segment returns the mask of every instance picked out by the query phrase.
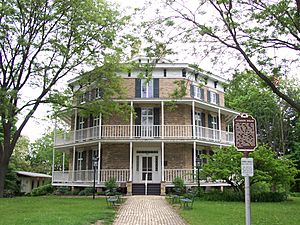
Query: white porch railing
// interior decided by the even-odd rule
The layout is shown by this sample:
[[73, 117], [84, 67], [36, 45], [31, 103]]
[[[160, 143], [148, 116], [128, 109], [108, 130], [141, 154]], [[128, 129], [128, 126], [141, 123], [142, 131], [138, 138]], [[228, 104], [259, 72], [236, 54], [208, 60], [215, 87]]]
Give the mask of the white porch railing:
[[100, 170], [100, 182], [104, 182], [109, 180], [111, 178], [115, 178], [116, 180], [116, 182], [125, 182], [129, 180], [129, 169], [104, 169]]
[[211, 141], [219, 143], [229, 144], [233, 144], [233, 133], [231, 132], [223, 131], [219, 132], [219, 130], [206, 127], [199, 126], [195, 126], [195, 134], [193, 135], [193, 125], [144, 125], [133, 125], [132, 128], [128, 125], [102, 125], [101, 128], [101, 136], [99, 126], [76, 130], [75, 141], [74, 140], [74, 131], [67, 132], [61, 133], [57, 133], [55, 137], [55, 145], [61, 145], [70, 144], [76, 142], [82, 142], [91, 140], [106, 139], [143, 139], [162, 138], [162, 128], [164, 128], [164, 139], [193, 139], [207, 141]]
[[192, 169], [165, 169], [164, 172], [165, 181], [171, 184], [176, 177], [180, 177], [186, 183], [194, 183], [194, 170]]
[[[55, 183], [92, 183], [94, 178], [94, 171], [92, 170], [81, 170], [79, 171], [54, 171], [52, 175], [52, 182]], [[109, 180], [111, 178], [115, 178], [117, 182], [124, 182], [128, 181], [129, 177], [129, 169], [103, 169], [101, 170], [100, 171], [100, 176], [99, 175], [98, 170], [96, 170], [96, 182], [98, 183], [105, 182]], [[98, 177], [100, 177], [100, 178], [100, 182], [98, 181]]]

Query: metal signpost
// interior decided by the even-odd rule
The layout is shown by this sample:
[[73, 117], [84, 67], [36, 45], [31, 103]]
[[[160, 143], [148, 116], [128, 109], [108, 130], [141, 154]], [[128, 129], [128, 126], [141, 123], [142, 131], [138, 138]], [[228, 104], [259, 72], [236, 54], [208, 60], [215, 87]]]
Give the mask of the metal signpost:
[[254, 172], [253, 165], [253, 158], [248, 158], [249, 152], [253, 151], [257, 146], [257, 140], [256, 121], [254, 118], [244, 113], [237, 116], [234, 120], [234, 137], [235, 147], [240, 151], [244, 151], [244, 158], [241, 159], [241, 170], [242, 174], [245, 178], [245, 201], [246, 221], [246, 225], [251, 225], [251, 213], [250, 190], [250, 176], [253, 176]]

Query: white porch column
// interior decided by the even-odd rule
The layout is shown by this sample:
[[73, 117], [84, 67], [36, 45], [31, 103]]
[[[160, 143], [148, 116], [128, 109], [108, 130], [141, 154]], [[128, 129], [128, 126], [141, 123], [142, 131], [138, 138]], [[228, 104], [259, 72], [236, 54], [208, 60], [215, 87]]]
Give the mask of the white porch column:
[[132, 163], [133, 149], [132, 142], [130, 142], [130, 163], [129, 168], [130, 166], [129, 171], [129, 181], [131, 181], [133, 180], [132, 177], [133, 179], [132, 174], [133, 174], [132, 167]]
[[133, 102], [132, 100], [130, 104], [131, 104], [130, 122], [130, 139], [132, 139], [133, 135], [133, 114], [132, 109], [133, 111]]
[[74, 126], [74, 132], [73, 136], [74, 134], [73, 139], [74, 144], [76, 141], [76, 134], [77, 122], [77, 118], [78, 114], [77, 109], [75, 109], [75, 113]]
[[[100, 112], [99, 119], [99, 139], [101, 139], [102, 125], [102, 115]], [[99, 154], [99, 156], [100, 156], [100, 155]]]
[[162, 142], [161, 149], [161, 180], [164, 181], [165, 181], [164, 172], [164, 142]]
[[74, 183], [75, 177], [75, 154], [76, 148], [77, 147], [73, 146], [73, 157], [72, 172], [72, 180]]
[[196, 153], [196, 143], [194, 140], [193, 145], [193, 168], [194, 166], [193, 170], [194, 168], [194, 173], [196, 173], [196, 156], [197, 158]]
[[53, 175], [55, 163], [55, 150], [53, 147], [53, 151], [52, 164], [52, 177]]
[[161, 123], [161, 128], [162, 130], [161, 131], [162, 139], [164, 139], [164, 103], [162, 100], [161, 105], [161, 116], [162, 114]]
[[221, 144], [222, 137], [221, 139], [221, 133], [222, 135], [221, 130], [221, 121], [222, 123], [221, 119], [221, 115], [220, 108], [218, 110], [219, 126], [219, 140]]
[[195, 134], [195, 101], [192, 101], [192, 117], [193, 131], [193, 137], [194, 139], [196, 135]]
[[98, 142], [98, 185], [100, 182], [100, 176], [101, 162], [101, 142]]
[[63, 152], [63, 156], [62, 169], [63, 173], [65, 170], [65, 152]]

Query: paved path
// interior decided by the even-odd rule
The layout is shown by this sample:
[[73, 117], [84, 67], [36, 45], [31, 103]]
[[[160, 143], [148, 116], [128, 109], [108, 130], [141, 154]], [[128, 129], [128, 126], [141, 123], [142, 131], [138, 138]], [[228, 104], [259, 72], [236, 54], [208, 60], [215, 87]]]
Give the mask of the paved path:
[[124, 204], [120, 207], [113, 225], [187, 225], [183, 220], [166, 201], [163, 196], [130, 196]]

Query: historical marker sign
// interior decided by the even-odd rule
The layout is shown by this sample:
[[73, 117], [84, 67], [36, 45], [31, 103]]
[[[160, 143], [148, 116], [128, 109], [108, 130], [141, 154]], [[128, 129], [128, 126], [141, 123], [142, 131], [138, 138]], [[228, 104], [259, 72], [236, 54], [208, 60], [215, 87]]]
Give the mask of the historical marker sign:
[[253, 117], [246, 114], [242, 114], [237, 116], [234, 120], [234, 131], [235, 147], [240, 151], [253, 151], [257, 146], [257, 136], [256, 125], [256, 121]]
[[253, 176], [254, 172], [253, 165], [253, 158], [241, 158], [241, 170], [242, 176]]

